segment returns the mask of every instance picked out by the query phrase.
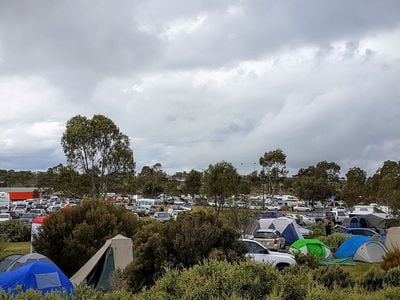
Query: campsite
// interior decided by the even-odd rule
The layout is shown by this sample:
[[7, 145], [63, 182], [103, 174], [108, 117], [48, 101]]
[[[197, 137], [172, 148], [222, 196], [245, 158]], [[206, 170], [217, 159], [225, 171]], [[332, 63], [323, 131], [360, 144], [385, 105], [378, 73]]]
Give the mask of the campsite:
[[[275, 296], [287, 299], [301, 299], [307, 295], [321, 294], [327, 300], [331, 292], [356, 295], [363, 289], [368, 290], [370, 299], [384, 299], [400, 291], [397, 274], [400, 270], [390, 257], [389, 262], [385, 258], [390, 253], [400, 252], [399, 226], [388, 228], [383, 241], [375, 237], [344, 233], [340, 227], [335, 228], [329, 221], [305, 225], [300, 218], [293, 218], [293, 213], [283, 211], [279, 214], [262, 213], [244, 208], [226, 208], [218, 213], [215, 208], [193, 205], [191, 209], [163, 223], [146, 215], [142, 217], [121, 205], [101, 200], [86, 199], [75, 206], [63, 208], [46, 216], [41, 216], [33, 220], [31, 227], [32, 243], [15, 243], [15, 252], [2, 252], [0, 267], [0, 287], [10, 296], [36, 291], [44, 296], [49, 295], [80, 295], [85, 298], [81, 293], [97, 294], [99, 298], [115, 294], [133, 299], [146, 299], [155, 297], [168, 298], [198, 297], [199, 293], [212, 297], [230, 298], [235, 295], [252, 298]], [[239, 240], [240, 232], [250, 243], [254, 238], [254, 233], [264, 230], [272, 230], [284, 238], [284, 248], [261, 250], [252, 246], [244, 250]], [[87, 231], [92, 240], [83, 242], [84, 235], [76, 237], [76, 243], [65, 240], [58, 250], [48, 249], [47, 241], [58, 237], [57, 228], [66, 221], [61, 234], [67, 236], [78, 229]], [[193, 286], [185, 274], [190, 274], [205, 282], [216, 276], [226, 277], [226, 290], [222, 291], [218, 287], [203, 290]], [[345, 220], [353, 229], [372, 224], [382, 229], [384, 222], [373, 216], [353, 216]], [[120, 234], [116, 234], [114, 225], [107, 224], [101, 225], [93, 215], [93, 211], [102, 211], [101, 218], [116, 219]], [[251, 282], [238, 282], [220, 272], [241, 272], [241, 280], [247, 277], [259, 279]], [[162, 282], [173, 275], [177, 284], [184, 284], [169, 289]], [[95, 246], [91, 252], [76, 252], [76, 248]], [[252, 292], [246, 294], [242, 289], [241, 284], [250, 284]], [[211, 268], [211, 273], [203, 278], [201, 268]], [[195, 251], [190, 247], [204, 243], [203, 247]], [[235, 219], [240, 217], [243, 221], [235, 227]], [[178, 261], [184, 268], [174, 269]], [[73, 259], [77, 264], [66, 263], [67, 259]], [[170, 265], [172, 269], [163, 270], [163, 265]], [[332, 226], [332, 232], [326, 232], [327, 225]], [[299, 281], [294, 274], [298, 274], [304, 281]], [[104, 233], [94, 234], [93, 229]], [[218, 233], [217, 228], [226, 228]], [[295, 281], [295, 286], [287, 284]], [[146, 286], [147, 291], [139, 291]], [[375, 279], [371, 284], [371, 275]]]

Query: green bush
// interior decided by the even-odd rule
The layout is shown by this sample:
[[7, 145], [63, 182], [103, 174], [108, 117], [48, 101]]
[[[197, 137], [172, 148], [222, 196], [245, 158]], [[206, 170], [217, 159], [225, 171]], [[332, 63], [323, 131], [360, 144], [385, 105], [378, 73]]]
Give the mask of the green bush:
[[385, 273], [384, 271], [378, 268], [374, 267], [369, 270], [359, 282], [360, 286], [369, 291], [375, 291], [381, 289], [382, 289], [384, 281]]
[[73, 275], [88, 259], [101, 248], [106, 240], [118, 234], [121, 234], [131, 238], [141, 225], [141, 222], [123, 207], [117, 207], [110, 203], [100, 200], [85, 199], [80, 206], [61, 210], [56, 213], [52, 214], [45, 220], [32, 244], [36, 251], [48, 257], [53, 261], [69, 276]]
[[[294, 299], [299, 300], [305, 299], [307, 295], [307, 274], [309, 273], [298, 274], [286, 272], [282, 275], [280, 287], [279, 287], [281, 299], [290, 300]], [[303, 270], [307, 270], [304, 267]]]
[[221, 261], [211, 260], [184, 270], [168, 270], [164, 276], [158, 280], [149, 292], [156, 295], [164, 295], [164, 299], [226, 299], [232, 297], [236, 297], [240, 299], [262, 299], [272, 293], [273, 289], [277, 287], [280, 276], [279, 272], [271, 265], [252, 262], [244, 262], [232, 264]]
[[386, 271], [392, 268], [394, 268], [400, 266], [400, 249], [396, 249], [396, 250], [389, 252], [384, 255], [382, 264], [381, 262], [381, 267]]
[[320, 284], [328, 288], [335, 288], [333, 287], [345, 288], [350, 287], [354, 285], [354, 283], [349, 273], [344, 270], [338, 266], [325, 266], [317, 269], [314, 273], [314, 280]]
[[400, 286], [400, 267], [395, 267], [397, 268], [393, 268], [387, 271], [384, 277], [384, 284], [388, 286], [392, 286], [397, 287], [395, 286]]
[[317, 237], [330, 248], [332, 252], [335, 252], [339, 247], [342, 243], [350, 237], [350, 235], [341, 233], [334, 233], [328, 236], [325, 236]]
[[325, 222], [317, 222], [319, 223], [311, 224], [306, 226], [307, 229], [312, 230], [313, 233], [312, 236], [313, 237], [325, 236]]
[[319, 258], [315, 255], [311, 253], [304, 254], [300, 252], [296, 252], [294, 255], [296, 261], [299, 266], [305, 266], [311, 269], [314, 269], [318, 267], [319, 265]]
[[125, 271], [129, 285], [133, 291], [138, 291], [145, 287], [151, 286], [162, 274], [165, 267], [171, 267], [175, 268], [190, 267], [210, 257], [231, 261], [236, 261], [240, 260], [245, 252], [243, 244], [238, 241], [238, 233], [231, 227], [222, 222], [213, 211], [201, 211], [185, 214], [175, 222], [159, 223], [153, 223], [146, 226], [135, 235], [133, 239], [134, 258], [131, 264], [129, 264]]
[[4, 240], [10, 242], [21, 242], [30, 241], [31, 237], [31, 224], [27, 224], [22, 222], [18, 220], [12, 220], [10, 221], [1, 222], [0, 225], [0, 232]]

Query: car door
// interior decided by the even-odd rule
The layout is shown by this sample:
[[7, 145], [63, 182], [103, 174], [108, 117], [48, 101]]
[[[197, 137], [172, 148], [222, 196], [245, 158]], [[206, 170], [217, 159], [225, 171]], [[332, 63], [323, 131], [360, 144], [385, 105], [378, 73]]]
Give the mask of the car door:
[[269, 252], [268, 250], [257, 243], [256, 242], [246, 241], [246, 245], [248, 250], [248, 257], [257, 262], [269, 263], [273, 262], [270, 258]]

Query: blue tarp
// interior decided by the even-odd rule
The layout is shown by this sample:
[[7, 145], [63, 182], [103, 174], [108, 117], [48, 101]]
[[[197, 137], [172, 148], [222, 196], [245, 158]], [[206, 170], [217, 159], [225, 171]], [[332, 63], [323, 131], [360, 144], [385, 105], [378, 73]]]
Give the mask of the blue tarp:
[[31, 289], [41, 291], [43, 295], [50, 292], [57, 291], [64, 292], [68, 294], [72, 294], [73, 286], [69, 279], [65, 275], [56, 265], [44, 262], [34, 262], [13, 271], [5, 272], [0, 274], [0, 289], [2, 289], [9, 293], [16, 295], [18, 293], [17, 289], [24, 291]]
[[354, 255], [357, 251], [360, 246], [369, 241], [374, 240], [370, 237], [366, 236], [353, 236], [348, 239], [341, 245], [340, 246], [336, 252], [335, 256], [338, 258], [346, 258], [353, 257]]

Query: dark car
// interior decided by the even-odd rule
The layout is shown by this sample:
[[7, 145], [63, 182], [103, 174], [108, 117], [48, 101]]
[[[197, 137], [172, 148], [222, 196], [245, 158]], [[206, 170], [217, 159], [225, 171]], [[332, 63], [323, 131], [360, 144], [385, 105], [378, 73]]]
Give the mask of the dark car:
[[335, 218], [333, 213], [330, 211], [314, 211], [306, 214], [306, 216], [314, 218], [316, 222], [323, 222], [328, 221], [335, 222]]

